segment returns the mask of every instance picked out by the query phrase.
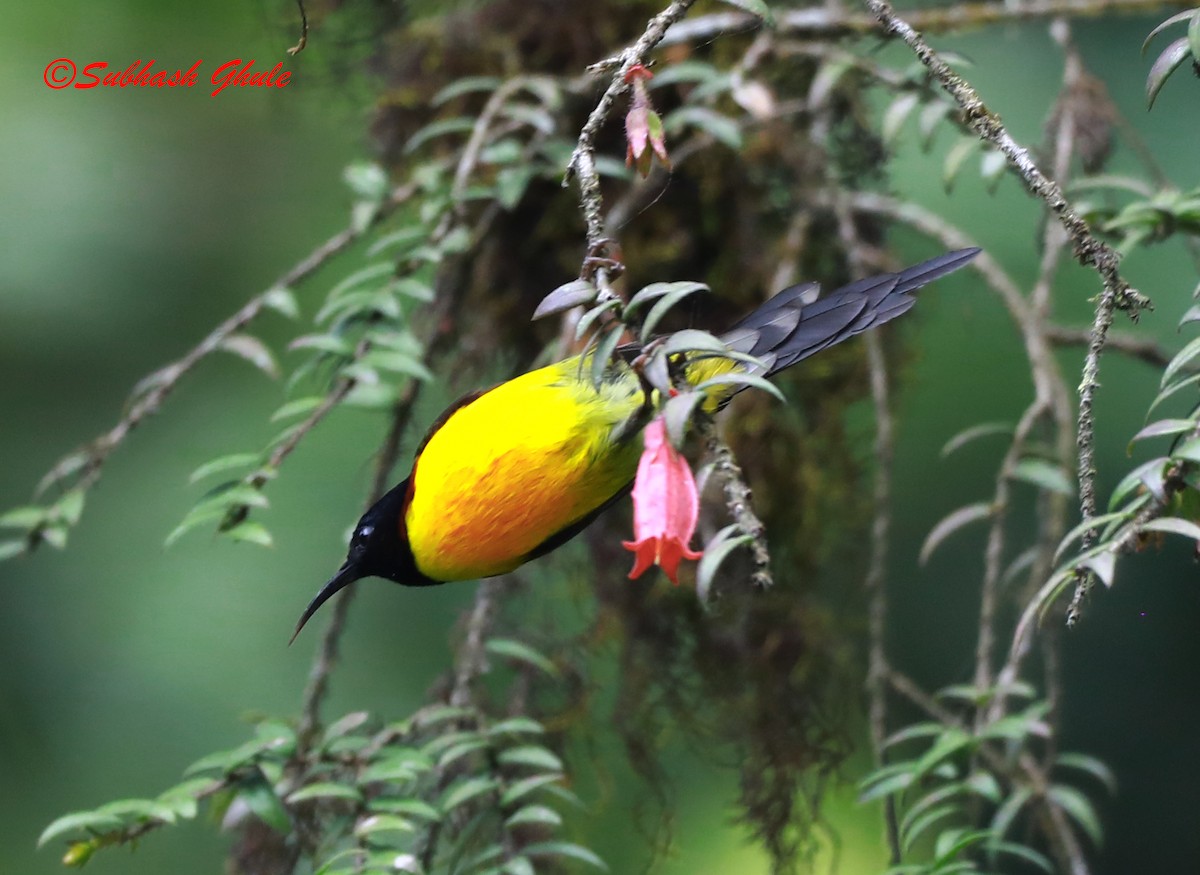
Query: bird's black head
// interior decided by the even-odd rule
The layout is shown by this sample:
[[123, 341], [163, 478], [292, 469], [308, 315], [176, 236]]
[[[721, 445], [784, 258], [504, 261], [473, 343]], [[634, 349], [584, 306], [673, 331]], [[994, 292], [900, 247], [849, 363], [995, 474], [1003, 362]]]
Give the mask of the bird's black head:
[[419, 586], [439, 583], [422, 574], [417, 568], [408, 540], [404, 519], [404, 515], [411, 497], [410, 478], [403, 481], [386, 494], [362, 516], [353, 531], [346, 560], [338, 571], [322, 588], [305, 609], [292, 636], [293, 641], [307, 622], [326, 601], [343, 588], [364, 577], [380, 577], [406, 585]]

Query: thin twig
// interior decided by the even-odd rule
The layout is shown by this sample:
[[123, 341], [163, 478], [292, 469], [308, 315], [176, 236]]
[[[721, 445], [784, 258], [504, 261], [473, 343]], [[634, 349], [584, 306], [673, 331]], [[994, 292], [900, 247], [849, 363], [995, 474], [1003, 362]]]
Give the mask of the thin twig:
[[[223, 342], [257, 318], [263, 311], [271, 306], [279, 289], [289, 289], [303, 282], [410, 198], [417, 189], [413, 184], [405, 184], [395, 189], [366, 224], [349, 226], [325, 241], [284, 274], [267, 290], [257, 295], [215, 328], [183, 357], [140, 381], [139, 386], [151, 381], [151, 387], [143, 393], [135, 392], [128, 397], [126, 413], [111, 429], [90, 442], [85, 451], [89, 457], [76, 488], [86, 491], [97, 481], [109, 456], [138, 425], [157, 412], [182, 378], [202, 360], [220, 348]], [[58, 479], [53, 471], [43, 481], [43, 485]]]
[[301, 35], [296, 45], [288, 49], [287, 53], [293, 56], [304, 50], [307, 44], [309, 25], [303, 0], [296, 0], [301, 18]]
[[[993, 24], [1046, 19], [1062, 16], [1096, 17], [1109, 13], [1142, 14], [1166, 8], [1192, 6], [1191, 0], [1031, 0], [1019, 4], [1000, 2], [969, 2], [948, 6], [906, 10], [906, 18], [917, 29], [928, 32], [948, 32], [982, 27]], [[880, 24], [874, 16], [849, 12], [836, 6], [820, 5], [809, 8], [777, 10], [774, 15], [776, 33], [780, 36], [827, 40], [842, 37], [864, 36], [880, 32]], [[699, 16], [673, 25], [664, 36], [661, 45], [702, 43], [723, 35], [758, 31], [762, 25], [761, 19], [749, 13], [725, 11]]]
[[631, 67], [646, 62], [651, 51], [658, 45], [667, 29], [684, 16], [696, 0], [675, 0], [667, 8], [649, 21], [646, 30], [636, 42], [617, 57], [605, 62], [606, 67], [616, 67], [605, 90], [582, 128], [576, 145], [571, 156], [563, 182], [565, 187], [573, 176], [578, 179], [580, 191], [580, 204], [587, 228], [587, 243], [589, 251], [594, 250], [604, 238], [604, 224], [599, 175], [595, 166], [595, 139], [612, 110], [616, 100], [630, 87], [625, 78]]
[[[1124, 354], [1159, 369], [1165, 368], [1172, 358], [1171, 354], [1155, 341], [1119, 332], [1110, 331], [1107, 336], [1107, 348], [1112, 351]], [[1057, 325], [1048, 325], [1045, 333], [1052, 343], [1062, 346], [1082, 346], [1089, 345], [1091, 341], [1091, 332], [1087, 329], [1070, 328]]]
[[709, 418], [699, 424], [700, 434], [705, 443], [707, 455], [712, 461], [714, 472], [723, 479], [727, 507], [740, 530], [751, 538], [750, 548], [755, 568], [751, 578], [755, 585], [761, 588], [768, 588], [774, 585], [770, 567], [770, 557], [765, 534], [765, 527], [754, 511], [751, 502], [751, 492], [729, 446], [719, 437], [716, 424]]

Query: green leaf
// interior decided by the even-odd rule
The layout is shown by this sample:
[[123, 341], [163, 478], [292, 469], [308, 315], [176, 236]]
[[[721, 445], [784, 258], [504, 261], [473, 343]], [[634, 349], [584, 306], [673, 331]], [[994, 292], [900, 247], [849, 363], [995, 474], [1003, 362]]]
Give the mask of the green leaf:
[[934, 767], [963, 750], [974, 746], [974, 738], [968, 733], [956, 727], [947, 727], [943, 733], [923, 756], [917, 761], [916, 768], [917, 773], [922, 775], [931, 771]]
[[620, 308], [621, 304], [620, 300], [614, 297], [593, 306], [585, 312], [576, 325], [575, 336], [577, 340], [585, 336], [593, 323], [607, 312]]
[[8, 541], [0, 541], [0, 561], [2, 561], [13, 558], [24, 553], [27, 548], [27, 543], [23, 540], [10, 540]]
[[444, 751], [438, 761], [438, 767], [444, 770], [458, 760], [475, 752], [489, 748], [489, 741], [479, 738], [474, 738], [451, 746]]
[[522, 642], [513, 639], [493, 638], [486, 642], [485, 650], [494, 656], [527, 664], [540, 670], [552, 678], [556, 678], [560, 676], [559, 668], [545, 656]]
[[1191, 341], [1178, 353], [1172, 359], [1165, 368], [1160, 383], [1160, 389], [1165, 387], [1172, 377], [1188, 365], [1200, 355], [1200, 336]]
[[507, 749], [498, 755], [497, 760], [501, 765], [528, 767], [539, 769], [544, 772], [557, 771], [563, 771], [563, 764], [561, 759], [551, 751], [543, 747], [535, 745], [527, 745]]
[[951, 192], [961, 170], [970, 156], [978, 152], [981, 142], [972, 137], [961, 138], [948, 152], [943, 165], [942, 180], [943, 186], [947, 193]]
[[189, 483], [195, 483], [212, 475], [235, 469], [248, 467], [258, 463], [261, 454], [253, 453], [238, 453], [219, 457], [208, 462], [195, 469], [189, 477]]
[[493, 91], [501, 85], [502, 81], [499, 77], [491, 76], [472, 76], [458, 79], [438, 91], [431, 100], [432, 106], [437, 107], [461, 95], [484, 91], [489, 92]]
[[375, 813], [362, 818], [355, 824], [353, 832], [356, 837], [366, 838], [382, 832], [394, 832], [413, 833], [416, 828], [412, 822], [398, 815], [382, 813]]
[[1148, 461], [1138, 466], [1127, 474], [1115, 487], [1109, 503], [1110, 510], [1120, 505], [1122, 501], [1131, 495], [1135, 489], [1144, 483], [1148, 475], [1155, 476], [1161, 483], [1163, 471], [1170, 461], [1167, 457], [1160, 457]]
[[559, 286], [544, 297], [539, 303], [531, 319], [535, 320], [566, 311], [577, 306], [583, 306], [594, 301], [599, 291], [590, 280], [578, 279]]
[[1146, 522], [1142, 527], [1142, 531], [1174, 533], [1200, 542], [1200, 526], [1192, 521], [1174, 517], [1162, 517]]
[[388, 184], [388, 178], [387, 173], [380, 165], [373, 162], [356, 162], [346, 167], [343, 173], [343, 179], [353, 193], [362, 198], [375, 201], [381, 200], [387, 192]]
[[765, 378], [755, 374], [740, 372], [732, 372], [710, 378], [702, 382], [695, 387], [696, 391], [723, 398], [733, 393], [711, 393], [706, 390], [722, 386], [733, 385], [757, 388], [786, 403], [786, 398], [778, 387]]
[[907, 762], [879, 769], [860, 784], [859, 804], [864, 804], [888, 796], [898, 794], [911, 786], [916, 779], [915, 763]]
[[901, 828], [901, 832], [904, 850], [909, 850], [914, 842], [919, 838], [932, 826], [949, 816], [961, 813], [962, 807], [956, 804], [946, 804], [938, 806], [926, 811]]
[[274, 310], [291, 319], [299, 318], [300, 311], [297, 299], [292, 290], [286, 287], [276, 286], [267, 291], [261, 299], [264, 306]]
[[1058, 562], [1067, 547], [1091, 529], [1099, 531], [1101, 527], [1110, 522], [1127, 519], [1131, 517], [1130, 511], [1122, 510], [1093, 517], [1083, 521], [1072, 528], [1060, 542], [1053, 557], [1053, 562]]
[[208, 778], [194, 778], [185, 781], [163, 792], [156, 798], [156, 802], [163, 807], [171, 810], [178, 818], [191, 819], [196, 816], [198, 809], [198, 799], [210, 795], [224, 784], [220, 779]]
[[1061, 753], [1055, 759], [1055, 766], [1072, 770], [1084, 772], [1093, 776], [1104, 786], [1111, 796], [1115, 796], [1117, 792], [1117, 783], [1116, 776], [1109, 767], [1095, 757], [1076, 753]]
[[686, 352], [709, 352], [728, 357], [734, 357], [728, 347], [720, 340], [710, 333], [695, 329], [686, 329], [670, 334], [663, 346], [664, 353], [668, 355]]
[[237, 796], [250, 810], [254, 815], [266, 825], [283, 834], [288, 834], [291, 830], [291, 820], [283, 804], [270, 785], [260, 776], [243, 782]]
[[1032, 797], [1032, 790], [1028, 787], [1017, 787], [1007, 799], [1000, 805], [992, 819], [991, 830], [995, 836], [1002, 837], [1007, 834], [1020, 811]]
[[511, 783], [503, 792], [500, 799], [501, 807], [508, 808], [538, 790], [561, 781], [562, 775], [558, 772], [531, 776]]
[[924, 565], [940, 545], [949, 536], [970, 523], [989, 518], [993, 512], [992, 504], [988, 502], [979, 502], [956, 509], [946, 516], [933, 527], [922, 546], [919, 555], [919, 563]]
[[1012, 435], [1013, 431], [1012, 423], [1002, 422], [991, 422], [972, 426], [961, 431], [949, 439], [943, 447], [940, 454], [942, 458], [946, 458], [959, 449], [980, 438], [998, 434]]
[[503, 875], [536, 875], [536, 871], [533, 865], [526, 856], [517, 856], [509, 859], [500, 870]]
[[436, 138], [448, 135], [465, 133], [474, 130], [476, 120], [472, 117], [460, 116], [436, 121], [427, 125], [420, 129], [409, 139], [404, 148], [404, 154], [410, 154], [414, 152], [427, 142]]
[[1167, 418], [1147, 425], [1131, 438], [1131, 443], [1148, 438], [1167, 435], [1174, 435], [1193, 430], [1198, 426], [1195, 419], [1177, 419]]
[[238, 356], [249, 362], [272, 378], [279, 378], [280, 370], [273, 354], [263, 341], [249, 334], [240, 333], [227, 336], [220, 343], [218, 348]]
[[1021, 859], [1036, 866], [1048, 875], [1056, 875], [1056, 869], [1049, 859], [1039, 852], [1024, 845], [1005, 841], [996, 841], [987, 843], [988, 852], [993, 853], [1000, 853]]
[[666, 133], [674, 135], [689, 126], [701, 130], [732, 150], [741, 150], [743, 143], [741, 128], [736, 120], [705, 107], [690, 105], [685, 105], [669, 114], [663, 121], [663, 128]]
[[416, 817], [429, 823], [434, 823], [440, 821], [443, 815], [436, 807], [422, 800], [413, 798], [378, 798], [371, 801], [368, 806], [369, 810]]
[[472, 777], [461, 781], [449, 787], [438, 804], [444, 812], [449, 812], [485, 794], [491, 793], [499, 787], [498, 782], [492, 778], [482, 777]]
[[353, 345], [344, 337], [328, 334], [314, 334], [299, 337], [290, 342], [288, 346], [289, 350], [312, 349], [343, 357], [349, 357], [353, 351]]
[[514, 827], [526, 825], [537, 825], [553, 827], [559, 827], [563, 821], [561, 816], [554, 810], [542, 805], [532, 804], [524, 806], [508, 817], [505, 823], [506, 828], [512, 829]]
[[1182, 37], [1169, 44], [1154, 62], [1146, 79], [1146, 89], [1148, 104], [1148, 108], [1152, 108], [1157, 97], [1166, 81], [1190, 56], [1189, 42], [1187, 37]]
[[754, 540], [751, 534], [737, 534], [741, 528], [736, 524], [731, 524], [720, 530], [705, 546], [696, 570], [697, 588], [697, 595], [702, 604], [707, 602], [709, 592], [717, 571], [731, 552], [739, 547], [750, 544]]
[[97, 811], [82, 811], [65, 815], [53, 821], [41, 834], [36, 845], [41, 847], [50, 841], [65, 834], [83, 831], [103, 833], [122, 828], [124, 821], [114, 814]]
[[532, 857], [557, 857], [584, 863], [600, 870], [607, 871], [608, 867], [601, 858], [591, 851], [579, 845], [573, 843], [556, 841], [554, 842], [544, 842], [527, 845], [522, 850], [525, 855]]
[[0, 516], [0, 528], [7, 528], [29, 530], [36, 528], [43, 523], [48, 514], [48, 509], [37, 506], [22, 506], [9, 511]]
[[1067, 473], [1060, 465], [1035, 457], [1028, 457], [1018, 461], [1010, 473], [1011, 478], [1021, 480], [1047, 491], [1054, 492], [1070, 497], [1074, 495], [1074, 486]]
[[1195, 373], [1183, 379], [1175, 381], [1158, 393], [1147, 412], [1148, 417], [1163, 401], [1187, 387], [1195, 385], [1200, 382], [1200, 373]]
[[1076, 567], [1087, 568], [1100, 578], [1106, 587], [1111, 587], [1115, 578], [1116, 554], [1108, 545], [1103, 545], [1085, 554], [1074, 562]]
[[697, 391], [683, 391], [668, 400], [660, 414], [663, 420], [669, 441], [677, 449], [682, 447], [689, 425], [692, 420], [696, 407], [705, 400], [705, 395]]
[[274, 546], [272, 536], [265, 526], [255, 520], [245, 520], [222, 532], [227, 536], [237, 541], [253, 543], [266, 547]]
[[326, 781], [309, 784], [289, 794], [286, 801], [291, 804], [314, 799], [328, 799], [333, 798], [351, 801], [356, 803], [362, 801], [362, 793], [356, 788], [349, 785]]
[[1092, 803], [1080, 790], [1064, 785], [1053, 785], [1048, 792], [1049, 799], [1076, 823], [1098, 848], [1103, 843], [1103, 828]]
[[897, 731], [883, 740], [881, 748], [885, 749], [915, 739], [922, 739], [940, 735], [944, 728], [940, 722], [926, 721], [909, 726]]
[[605, 374], [612, 360], [614, 352], [624, 334], [625, 328], [622, 324], [618, 323], [604, 330], [600, 336], [591, 360], [591, 378], [594, 385], [598, 391], [603, 384]]
[[499, 722], [490, 727], [487, 731], [489, 735], [540, 735], [546, 731], [540, 722], [526, 716], [516, 716]]
[[902, 127], [920, 100], [920, 95], [915, 92], [906, 92], [893, 101], [885, 112], [881, 125], [881, 135], [885, 144], [890, 145], [895, 142]]
[[[657, 299], [644, 319], [640, 333], [640, 337], [643, 343], [649, 338], [663, 317], [678, 303], [685, 298], [699, 291], [708, 291], [708, 287], [704, 284], [692, 282], [679, 282], [681, 283], [657, 284], [671, 287]], [[627, 314], [633, 304], [632, 300], [626, 310]], [[641, 294], [654, 285], [642, 290]]]

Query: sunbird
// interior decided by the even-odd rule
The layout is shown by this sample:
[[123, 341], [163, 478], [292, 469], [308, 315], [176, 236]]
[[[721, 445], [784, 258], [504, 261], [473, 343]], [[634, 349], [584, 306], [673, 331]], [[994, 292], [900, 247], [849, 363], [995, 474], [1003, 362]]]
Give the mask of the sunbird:
[[[410, 474], [365, 512], [353, 530], [346, 561], [306, 607], [292, 639], [324, 602], [346, 586], [364, 577], [379, 577], [411, 587], [502, 575], [563, 545], [630, 489], [639, 463], [640, 433], [646, 422], [647, 393], [629, 355], [617, 354], [596, 384], [590, 365], [577, 355], [463, 397], [439, 416], [416, 451]], [[719, 337], [730, 350], [755, 357], [757, 365], [719, 356], [690, 361], [681, 373], [691, 386], [720, 373], [741, 369], [769, 377], [826, 348], [902, 315], [916, 303], [912, 292], [968, 263], [981, 250], [970, 248], [946, 253], [902, 271], [859, 280], [821, 297], [816, 282], [784, 288]], [[725, 401], [742, 386], [730, 385]]]

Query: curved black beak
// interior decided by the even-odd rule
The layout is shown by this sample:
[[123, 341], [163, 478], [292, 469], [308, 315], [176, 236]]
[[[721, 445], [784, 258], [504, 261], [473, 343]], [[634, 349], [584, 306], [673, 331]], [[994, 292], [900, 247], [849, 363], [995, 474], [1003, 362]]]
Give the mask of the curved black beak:
[[293, 634], [289, 642], [290, 646], [308, 621], [323, 604], [339, 591], [348, 585], [366, 576], [357, 563], [347, 560], [336, 573], [322, 588], [306, 607], [296, 626]]

